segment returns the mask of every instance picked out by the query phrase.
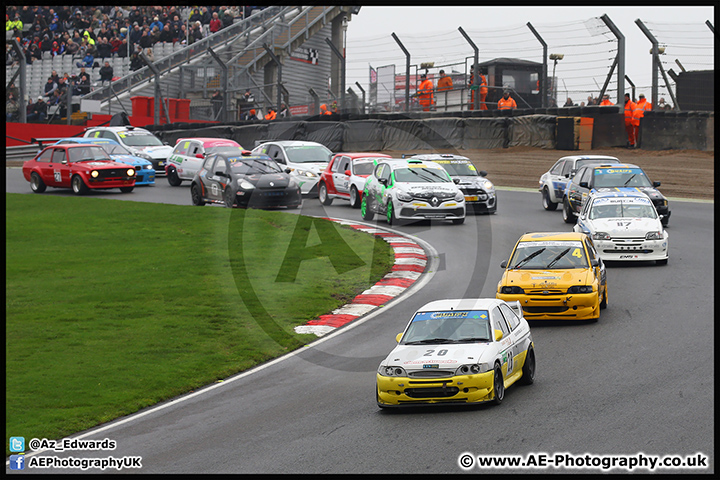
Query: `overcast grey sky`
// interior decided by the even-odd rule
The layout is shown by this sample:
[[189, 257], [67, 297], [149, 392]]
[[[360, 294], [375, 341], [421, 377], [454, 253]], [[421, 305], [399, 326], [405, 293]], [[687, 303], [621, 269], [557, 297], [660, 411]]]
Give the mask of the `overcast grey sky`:
[[[580, 22], [606, 14], [626, 38], [626, 73], [636, 85], [651, 85], [652, 60], [650, 53], [651, 43], [634, 21], [639, 18], [645, 24], [654, 23], [663, 29], [673, 30], [675, 23], [701, 39], [689, 40], [713, 44], [712, 31], [704, 24], [708, 19], [715, 27], [714, 6], [701, 6], [667, 7], [663, 6], [607, 7], [537, 7], [527, 6], [513, 7], [421, 6], [399, 7], [363, 6], [348, 24], [346, 44], [346, 86], [354, 86], [357, 81], [367, 90], [368, 78], [368, 64], [376, 67], [396, 63], [398, 73], [404, 73], [405, 56], [390, 35], [394, 32], [405, 44], [404, 38], [415, 38], [425, 36], [431, 40], [434, 35], [445, 33], [456, 34], [462, 47], [464, 40], [458, 30], [460, 26], [467, 32], [494, 31], [499, 37], [506, 26], [510, 32], [529, 31], [526, 25], [529, 21], [544, 36], [543, 31], [549, 31], [553, 25], [576, 21]], [[712, 48], [709, 57], [706, 49], [701, 60], [705, 65], [696, 69], [714, 69]], [[608, 65], [602, 65], [595, 81], [601, 83], [609, 70]], [[534, 52], [530, 59], [521, 51], [514, 55], [502, 55], [509, 57], [521, 58], [541, 62]], [[557, 77], [562, 80], [563, 63], [559, 61]], [[415, 60], [422, 55], [415, 46], [416, 51], [409, 51]], [[672, 40], [679, 41], [692, 36], [684, 34]], [[570, 68], [572, 59], [564, 63], [566, 71]], [[682, 62], [691, 61], [692, 55], [688, 55]], [[478, 45], [482, 62], [482, 45]], [[383, 38], [387, 38], [387, 43], [380, 46]], [[674, 67], [675, 72], [679, 73], [679, 67]], [[387, 60], [394, 55], [396, 60]], [[658, 38], [662, 46], [663, 39]]]

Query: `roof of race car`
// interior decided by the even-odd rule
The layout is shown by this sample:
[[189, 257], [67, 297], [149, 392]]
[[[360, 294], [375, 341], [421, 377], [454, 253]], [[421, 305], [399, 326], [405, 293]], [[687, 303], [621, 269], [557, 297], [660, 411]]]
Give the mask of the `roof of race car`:
[[560, 160], [572, 159], [570, 160], [592, 160], [607, 161], [605, 160], [615, 161], [621, 163], [619, 159], [615, 157], [611, 156], [603, 155], [572, 155], [568, 156], [563, 156]]
[[613, 169], [628, 168], [641, 168], [636, 165], [627, 163], [621, 163], [617, 164], [610, 164], [606, 165], [600, 164], [591, 164], [587, 166], [590, 168], [596, 169], [609, 167]]
[[66, 138], [62, 138], [53, 145], [58, 145], [62, 142], [73, 142], [85, 144], [107, 144], [120, 145], [117, 141], [107, 138], [85, 137], [70, 137]]
[[434, 153], [432, 154], [416, 154], [409, 157], [402, 157], [404, 158], [415, 159], [438, 162], [439, 163], [446, 163], [449, 161], [459, 161], [459, 163], [472, 163], [469, 158], [460, 155], [452, 154], [440, 154]]
[[90, 127], [86, 129], [86, 131], [103, 130], [118, 132], [127, 131], [135, 131], [152, 134], [150, 131], [145, 129], [141, 127], [125, 126], [103, 126], [101, 127]]
[[545, 241], [578, 241], [586, 238], [586, 234], [577, 232], [536, 232], [532, 233], [527, 233], [521, 236], [519, 241], [522, 242]]
[[361, 159], [368, 158], [366, 159], [381, 158], [393, 158], [389, 155], [380, 153], [364, 152], [354, 152], [350, 153], [344, 152], [333, 154], [333, 158], [341, 156], [346, 156], [352, 159]]
[[198, 141], [202, 143], [204, 147], [225, 146], [236, 146], [242, 148], [240, 144], [231, 139], [227, 139], [214, 137], [188, 137], [186, 138], [180, 138], [176, 141], [176, 145], [183, 141]]
[[321, 146], [325, 147], [326, 146], [318, 142], [309, 141], [291, 140], [278, 140], [276, 141], [269, 141], [263, 142], [257, 146], [268, 144], [274, 144], [282, 146], [290, 147], [309, 146]]
[[503, 302], [502, 300], [494, 298], [467, 298], [463, 299], [448, 299], [436, 300], [428, 303], [418, 309], [417, 312], [438, 311], [459, 310], [457, 311], [470, 310], [489, 310]]
[[440, 169], [445, 171], [440, 165], [432, 161], [425, 161], [411, 158], [407, 159], [388, 158], [383, 160], [392, 170], [396, 170], [402, 168], [411, 168], [415, 167], [417, 168], [426, 167]]

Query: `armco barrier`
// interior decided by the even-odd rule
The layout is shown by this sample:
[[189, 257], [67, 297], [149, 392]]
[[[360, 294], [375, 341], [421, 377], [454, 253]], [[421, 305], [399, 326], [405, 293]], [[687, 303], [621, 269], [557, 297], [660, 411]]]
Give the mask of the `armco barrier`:
[[[280, 121], [240, 122], [213, 127], [198, 128], [198, 124], [168, 125], [153, 130], [164, 141], [174, 146], [175, 140], [183, 136], [214, 136], [231, 138], [247, 148], [253, 148], [257, 142], [280, 139], [314, 141], [320, 142], [335, 152], [346, 151], [414, 151], [448, 149], [488, 149], [523, 146], [551, 149], [559, 148], [556, 137], [557, 118], [571, 112], [566, 108], [551, 109], [559, 115], [543, 114], [488, 116], [481, 111], [455, 117], [424, 115], [420, 119], [398, 114], [370, 115], [338, 116], [338, 120], [329, 121], [318, 117], [294, 117]], [[641, 123], [641, 147], [649, 150], [674, 149], [714, 150], [714, 113], [694, 112], [679, 116], [666, 112], [658, 114], [647, 112]], [[625, 147], [627, 142], [623, 115], [614, 107], [602, 107], [594, 110], [581, 108], [579, 118], [592, 119], [592, 148]], [[587, 139], [583, 137], [582, 147], [587, 149]], [[580, 144], [576, 142], [569, 147], [576, 150]]]

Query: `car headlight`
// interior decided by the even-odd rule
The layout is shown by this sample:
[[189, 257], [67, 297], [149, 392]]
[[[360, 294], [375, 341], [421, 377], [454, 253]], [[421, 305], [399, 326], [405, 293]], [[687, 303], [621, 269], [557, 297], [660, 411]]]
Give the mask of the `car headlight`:
[[525, 294], [524, 290], [520, 287], [516, 286], [502, 286], [500, 291], [504, 294]]
[[645, 239], [648, 240], [662, 240], [663, 238], [663, 233], [659, 231], [652, 231], [654, 232], [649, 232], [645, 235]]
[[148, 160], [152, 160], [152, 157], [144, 152], [136, 151], [132, 153], [138, 157]]
[[250, 190], [255, 188], [255, 186], [253, 184], [246, 180], [242, 180], [239, 184], [239, 187], [244, 190]]
[[100, 173], [96, 170], [94, 170], [91, 172], [91, 176], [94, 178], [97, 178], [99, 174]]
[[468, 365], [462, 365], [456, 370], [455, 375], [467, 375], [480, 373], [482, 367], [478, 364], [472, 364]]
[[135, 174], [135, 170], [131, 168], [127, 170], [127, 176], [134, 176]]
[[465, 197], [462, 191], [458, 191], [455, 196], [454, 199], [455, 201], [460, 202], [464, 200], [465, 198]]
[[492, 182], [488, 180], [484, 180], [481, 185], [486, 191], [490, 191], [494, 190], [494, 186]]
[[566, 293], [571, 294], [588, 293], [592, 293], [594, 288], [590, 285], [583, 285], [581, 286], [571, 286]]
[[381, 365], [378, 369], [378, 373], [383, 376], [392, 377], [406, 377], [407, 375], [405, 371], [402, 367], [392, 366], [385, 366]]
[[595, 240], [611, 240], [611, 236], [608, 233], [604, 232], [596, 232], [592, 234], [592, 238]]
[[315, 177], [318, 175], [312, 171], [306, 170], [297, 169], [293, 172], [297, 175], [309, 177]]
[[412, 196], [405, 192], [401, 190], [397, 190], [396, 193], [396, 198], [401, 201], [406, 202], [412, 201]]

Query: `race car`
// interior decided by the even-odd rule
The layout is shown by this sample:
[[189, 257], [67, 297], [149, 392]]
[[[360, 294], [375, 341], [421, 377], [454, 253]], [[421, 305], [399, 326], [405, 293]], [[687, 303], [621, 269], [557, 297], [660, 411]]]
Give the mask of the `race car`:
[[121, 145], [113, 140], [102, 138], [69, 137], [61, 139], [53, 145], [70, 144], [91, 144], [100, 145], [108, 154], [112, 160], [131, 166], [135, 169], [135, 186], [146, 185], [154, 185], [155, 181], [155, 171], [150, 161], [134, 155]]
[[436, 300], [421, 307], [413, 316], [403, 332], [395, 337], [398, 344], [380, 364], [376, 374], [376, 402], [380, 408], [426, 405], [473, 404], [487, 402], [502, 403], [507, 388], [515, 383], [532, 384], [535, 378], [536, 364], [532, 334], [518, 302], [508, 302], [490, 298]]
[[191, 181], [202, 166], [205, 156], [214, 153], [222, 153], [234, 155], [241, 155], [243, 150], [240, 144], [230, 139], [196, 137], [194, 138], [184, 138], [178, 139], [174, 148], [165, 166], [165, 171], [167, 176], [168, 182], [171, 186], [179, 186], [185, 180]]
[[84, 138], [107, 138], [115, 141], [119, 143], [129, 150], [132, 154], [148, 160], [152, 162], [156, 175], [164, 175], [166, 162], [173, 150], [171, 146], [165, 144], [151, 132], [143, 128], [128, 126], [110, 126], [106, 127], [89, 127], [84, 133]]
[[574, 232], [540, 232], [524, 234], [515, 245], [508, 261], [503, 261], [500, 266], [505, 270], [497, 286], [496, 297], [508, 302], [517, 301], [521, 304], [525, 317], [529, 320], [543, 319], [598, 320], [601, 310], [608, 306], [608, 294], [606, 270], [603, 261], [599, 256], [591, 238], [587, 234]]
[[563, 220], [567, 223], [574, 224], [577, 220], [577, 216], [584, 204], [589, 193], [597, 191], [639, 192], [648, 196], [653, 203], [661, 219], [663, 226], [667, 227], [671, 213], [669, 207], [667, 199], [656, 189], [661, 185], [660, 181], [651, 182], [643, 170], [635, 165], [622, 163], [614, 165], [587, 165], [580, 168], [567, 184], [563, 199]]
[[493, 183], [486, 178], [488, 174], [483, 170], [478, 171], [473, 163], [467, 157], [451, 154], [416, 154], [409, 158], [435, 162], [445, 168], [453, 180], [459, 179], [458, 186], [465, 196], [466, 211], [474, 213], [485, 213], [492, 214], [497, 211], [497, 197]]
[[296, 181], [268, 156], [245, 151], [238, 154], [214, 153], [207, 156], [201, 168], [192, 180], [190, 191], [193, 205], [202, 206], [208, 203], [222, 204], [227, 207], [258, 208], [276, 208], [280, 207], [297, 208], [302, 204], [302, 198], [300, 188]]
[[542, 205], [545, 210], [553, 211], [557, 209], [558, 204], [562, 202], [566, 186], [569, 180], [577, 171], [581, 167], [588, 164], [618, 164], [621, 162], [615, 157], [600, 155], [573, 155], [560, 158], [551, 168], [540, 177], [539, 182], [539, 190], [542, 195]]
[[331, 161], [322, 173], [318, 185], [318, 199], [324, 205], [331, 205], [334, 199], [337, 198], [349, 200], [351, 208], [359, 208], [365, 182], [380, 158], [392, 158], [388, 155], [376, 153], [338, 153], [332, 157]]
[[462, 224], [465, 219], [465, 197], [446, 171], [437, 163], [411, 159], [404, 160], [391, 158], [380, 161], [366, 181], [360, 207], [362, 218], [371, 222], [375, 214], [384, 215], [391, 226], [403, 220], [415, 220], [426, 219], [451, 220], [453, 224]]
[[100, 145], [73, 144], [49, 145], [38, 153], [36, 157], [23, 163], [22, 171], [25, 178], [30, 184], [32, 191], [36, 193], [43, 193], [47, 187], [62, 188], [71, 188], [75, 194], [86, 195], [90, 190], [99, 189], [119, 188], [123, 193], [129, 193], [134, 189], [136, 175], [133, 166], [111, 160], [112, 159]]
[[655, 260], [658, 265], [666, 265], [669, 257], [669, 246], [668, 233], [664, 229], [654, 206], [647, 196], [638, 192], [595, 192], [589, 196], [579, 216], [577, 224], [572, 228], [576, 232], [581, 232], [591, 236], [601, 257], [606, 261], [624, 261]]
[[321, 173], [327, 166], [332, 155], [332, 151], [320, 143], [307, 141], [284, 140], [265, 142], [260, 144], [251, 151], [256, 154], [266, 154], [276, 161], [283, 169], [287, 168], [300, 186], [303, 196], [318, 197], [318, 183]]

